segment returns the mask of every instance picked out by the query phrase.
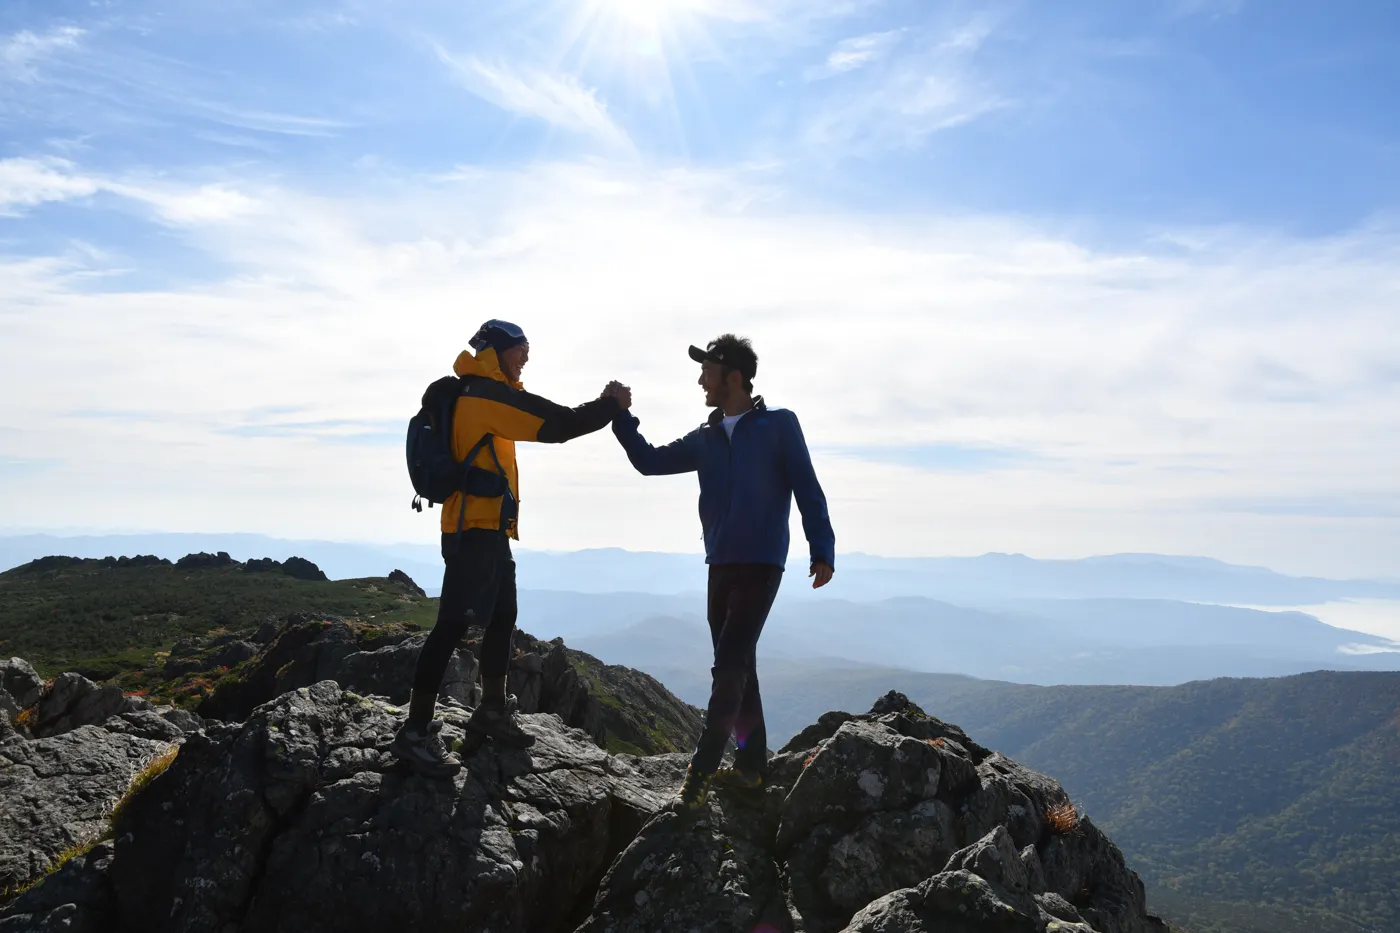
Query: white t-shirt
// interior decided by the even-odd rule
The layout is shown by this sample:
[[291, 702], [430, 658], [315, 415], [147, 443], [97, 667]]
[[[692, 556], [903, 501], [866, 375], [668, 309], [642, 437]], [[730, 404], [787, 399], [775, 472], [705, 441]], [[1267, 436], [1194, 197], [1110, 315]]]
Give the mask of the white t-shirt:
[[726, 416], [722, 418], [722, 424], [728, 437], [732, 440], [733, 431], [738, 421], [749, 412], [746, 411], [739, 414], [731, 416]]

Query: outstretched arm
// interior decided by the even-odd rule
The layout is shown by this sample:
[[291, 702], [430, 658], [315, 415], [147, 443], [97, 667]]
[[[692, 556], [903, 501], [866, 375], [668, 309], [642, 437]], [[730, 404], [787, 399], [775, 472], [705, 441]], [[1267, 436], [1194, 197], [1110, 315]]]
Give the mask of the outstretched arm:
[[643, 475], [662, 475], [689, 472], [699, 469], [697, 452], [699, 445], [698, 430], [661, 447], [653, 447], [638, 431], [639, 419], [624, 410], [613, 419], [613, 431], [635, 469]]
[[823, 585], [829, 580], [834, 568], [834, 534], [829, 517], [826, 499], [817, 478], [803, 434], [796, 416], [789, 413], [784, 420], [782, 435], [782, 449], [784, 468], [802, 517], [803, 530], [809, 543], [815, 587]]
[[560, 405], [542, 397], [491, 379], [478, 379], [458, 403], [460, 413], [465, 405], [470, 412], [469, 419], [458, 419], [458, 423], [473, 423], [485, 426], [488, 432], [504, 439], [548, 443], [561, 443], [601, 429], [622, 409], [618, 400], [610, 396], [601, 397], [573, 408]]

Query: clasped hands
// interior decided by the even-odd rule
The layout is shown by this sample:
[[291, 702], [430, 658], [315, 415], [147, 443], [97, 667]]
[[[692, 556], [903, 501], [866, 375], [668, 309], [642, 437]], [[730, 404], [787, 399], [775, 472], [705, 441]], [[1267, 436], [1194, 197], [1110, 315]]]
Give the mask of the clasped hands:
[[615, 398], [623, 410], [631, 409], [631, 388], [615, 380], [609, 382], [601, 394], [599, 398]]

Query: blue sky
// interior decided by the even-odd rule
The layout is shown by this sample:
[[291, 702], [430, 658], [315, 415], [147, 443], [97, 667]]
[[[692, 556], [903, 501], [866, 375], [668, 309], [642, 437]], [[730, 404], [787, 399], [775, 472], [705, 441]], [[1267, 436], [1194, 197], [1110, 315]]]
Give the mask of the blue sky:
[[[763, 390], [804, 417], [847, 549], [932, 555], [1006, 549], [1059, 557], [1118, 550], [1204, 553], [1310, 572], [1400, 574], [1400, 282], [1396, 214], [1400, 188], [1400, 8], [1393, 3], [1267, 4], [1242, 0], [974, 4], [851, 0], [566, 0], [540, 3], [10, 2], [0, 8], [0, 513], [5, 527], [257, 531], [298, 536], [412, 541], [432, 534], [405, 509], [395, 425], [483, 317], [517, 318], [532, 334], [531, 387], [576, 402], [614, 376], [634, 383], [643, 422], [665, 441], [699, 420], [686, 362], [666, 352], [726, 328], [752, 334], [764, 360]], [[606, 437], [529, 455], [527, 544], [696, 550], [691, 482], [633, 478]]]

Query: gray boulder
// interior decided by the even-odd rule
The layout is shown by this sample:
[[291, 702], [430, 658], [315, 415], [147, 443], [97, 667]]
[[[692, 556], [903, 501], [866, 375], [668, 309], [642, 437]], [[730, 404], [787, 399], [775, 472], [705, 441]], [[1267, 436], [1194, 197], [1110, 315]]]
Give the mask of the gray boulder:
[[878, 723], [855, 720], [842, 724], [831, 738], [824, 741], [800, 774], [785, 802], [777, 840], [778, 847], [787, 848], [818, 823], [850, 824], [863, 815], [908, 807], [920, 801], [933, 798], [938, 792], [941, 773], [941, 756], [927, 743], [900, 734]]
[[[252, 650], [255, 654], [226, 682], [221, 682], [213, 694], [200, 703], [199, 712], [204, 717], [232, 722], [245, 720], [256, 707], [290, 691], [329, 679], [364, 695], [384, 696], [399, 705], [408, 702], [417, 656], [427, 636], [424, 632], [373, 650], [361, 650], [354, 628], [342, 621], [296, 621], [281, 628], [271, 642], [259, 650], [256, 644], [236, 641], [222, 650], [235, 647], [242, 653]], [[473, 707], [479, 698], [476, 659], [468, 650], [454, 650], [439, 695]]]
[[32, 729], [34, 735], [39, 738], [55, 736], [85, 725], [100, 725], [113, 717], [127, 713], [151, 709], [151, 704], [142, 698], [125, 696], [118, 686], [100, 686], [79, 674], [70, 672], [59, 675], [38, 703], [36, 721]]
[[[403, 704], [408, 702], [418, 655], [427, 637], [426, 632], [374, 651], [359, 651], [345, 655], [330, 678], [347, 688], [363, 694], [387, 697], [394, 703]], [[475, 658], [470, 652], [455, 650], [449, 662], [439, 693], [441, 697], [454, 699], [466, 706], [475, 707], [480, 699], [480, 688], [476, 685], [478, 666]]]
[[210, 655], [205, 669], [231, 668], [256, 656], [258, 652], [258, 646], [247, 641], [239, 640], [233, 640], [221, 646]]
[[126, 712], [111, 718], [102, 724], [102, 728], [109, 732], [135, 736], [170, 743], [183, 738], [185, 730], [153, 709]]
[[1066, 916], [1048, 911], [1032, 893], [1029, 873], [1005, 826], [999, 826], [982, 839], [952, 856], [944, 870], [913, 888], [894, 892], [869, 904], [854, 916], [843, 933], [1050, 933], [1095, 933], [1095, 929], [1082, 922], [1073, 906], [1052, 894], [1044, 901]]
[[87, 845], [106, 831], [108, 814], [139, 770], [169, 747], [169, 743], [131, 735], [116, 734], [89, 724], [56, 736], [0, 745], [0, 890], [13, 888], [44, 874], [64, 851]]
[[664, 930], [683, 930], [692, 933], [725, 933], [754, 930], [789, 933], [794, 929], [784, 902], [779, 865], [771, 853], [749, 841], [716, 833], [710, 825], [685, 830], [674, 814], [666, 814], [647, 826], [619, 857], [602, 881], [592, 912], [576, 933], [647, 933]]
[[11, 698], [15, 706], [22, 710], [36, 704], [42, 696], [44, 688], [44, 681], [28, 662], [20, 658], [11, 658], [7, 660], [0, 660], [0, 689]]

